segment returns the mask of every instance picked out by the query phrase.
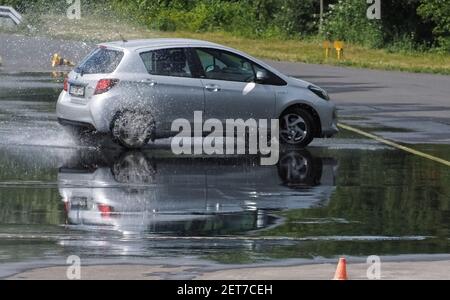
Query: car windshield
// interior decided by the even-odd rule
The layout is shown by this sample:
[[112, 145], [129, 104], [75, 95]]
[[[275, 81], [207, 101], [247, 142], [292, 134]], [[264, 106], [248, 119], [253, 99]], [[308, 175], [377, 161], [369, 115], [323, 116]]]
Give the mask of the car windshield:
[[103, 48], [98, 48], [91, 53], [75, 70], [77, 73], [86, 74], [105, 74], [112, 73], [118, 66], [122, 59], [124, 55], [123, 51], [114, 50]]

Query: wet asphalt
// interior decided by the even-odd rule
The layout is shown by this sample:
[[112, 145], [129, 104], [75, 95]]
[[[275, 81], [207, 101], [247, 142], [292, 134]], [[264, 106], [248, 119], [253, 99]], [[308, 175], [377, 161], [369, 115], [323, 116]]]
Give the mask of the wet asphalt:
[[[312, 262], [332, 260], [341, 255], [362, 258], [370, 255], [423, 258], [450, 254], [450, 173], [448, 167], [380, 144], [345, 131], [332, 139], [319, 139], [306, 149], [283, 149], [277, 166], [261, 166], [256, 156], [210, 157], [174, 157], [168, 141], [163, 140], [140, 152], [128, 152], [116, 147], [80, 147], [57, 124], [54, 112], [56, 99], [62, 87], [63, 73], [50, 73], [44, 59], [61, 45], [58, 41], [44, 40], [36, 53], [36, 65], [25, 64], [32, 52], [13, 53], [11, 46], [5, 47], [5, 40], [31, 45], [33, 39], [0, 34], [0, 51], [4, 64], [0, 73], [0, 278], [33, 266], [63, 264], [69, 255], [79, 255], [83, 260], [94, 262], [160, 262], [179, 264], [198, 262], [208, 265], [287, 263], [293, 260]], [[449, 77], [270, 62], [287, 73], [327, 87], [339, 106], [341, 121], [395, 140], [446, 159], [450, 159]], [[62, 49], [70, 54], [89, 50], [88, 46], [67, 42]]]

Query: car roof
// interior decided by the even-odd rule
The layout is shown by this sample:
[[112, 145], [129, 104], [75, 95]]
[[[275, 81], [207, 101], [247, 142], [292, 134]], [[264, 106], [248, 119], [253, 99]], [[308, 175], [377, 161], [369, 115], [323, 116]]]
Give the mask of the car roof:
[[179, 46], [195, 46], [200, 47], [204, 46], [208, 47], [212, 46], [217, 47], [224, 47], [224, 46], [210, 42], [199, 40], [192, 39], [168, 38], [156, 38], [154, 39], [145, 39], [125, 41], [117, 41], [98, 44], [101, 46], [111, 47], [130, 50], [136, 50], [142, 48], [153, 47], [157, 47], [164, 46], [162, 47]]

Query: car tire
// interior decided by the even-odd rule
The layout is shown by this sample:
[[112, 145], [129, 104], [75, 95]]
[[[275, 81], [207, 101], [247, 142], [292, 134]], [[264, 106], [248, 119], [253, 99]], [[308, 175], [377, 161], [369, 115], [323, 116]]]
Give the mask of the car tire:
[[112, 165], [111, 170], [115, 180], [119, 183], [123, 184], [132, 185], [145, 185], [154, 183], [155, 177], [157, 173], [156, 166], [143, 152], [137, 151], [130, 151], [123, 153], [121, 157]]
[[286, 153], [282, 153], [278, 165], [278, 174], [284, 185], [293, 188], [299, 188], [312, 187], [320, 185], [323, 169], [322, 159], [314, 157], [306, 150], [301, 150], [299, 151], [290, 151]]
[[313, 141], [314, 137], [315, 128], [313, 119], [310, 113], [300, 108], [295, 107], [290, 109], [283, 114], [280, 118], [280, 143], [284, 145], [288, 145], [298, 147], [306, 147]]
[[144, 114], [131, 111], [125, 111], [117, 114], [113, 119], [111, 126], [111, 130], [113, 141], [125, 148], [130, 149], [141, 149], [149, 142], [154, 130], [154, 125], [153, 118], [148, 114]]

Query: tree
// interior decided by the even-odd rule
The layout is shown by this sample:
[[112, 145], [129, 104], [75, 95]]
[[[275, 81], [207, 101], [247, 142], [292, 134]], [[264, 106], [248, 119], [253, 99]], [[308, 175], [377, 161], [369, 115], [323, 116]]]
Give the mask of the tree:
[[433, 33], [436, 37], [439, 44], [440, 48], [446, 51], [450, 51], [450, 2], [441, 0], [422, 0], [422, 2], [418, 9], [418, 13], [424, 18], [434, 23]]

